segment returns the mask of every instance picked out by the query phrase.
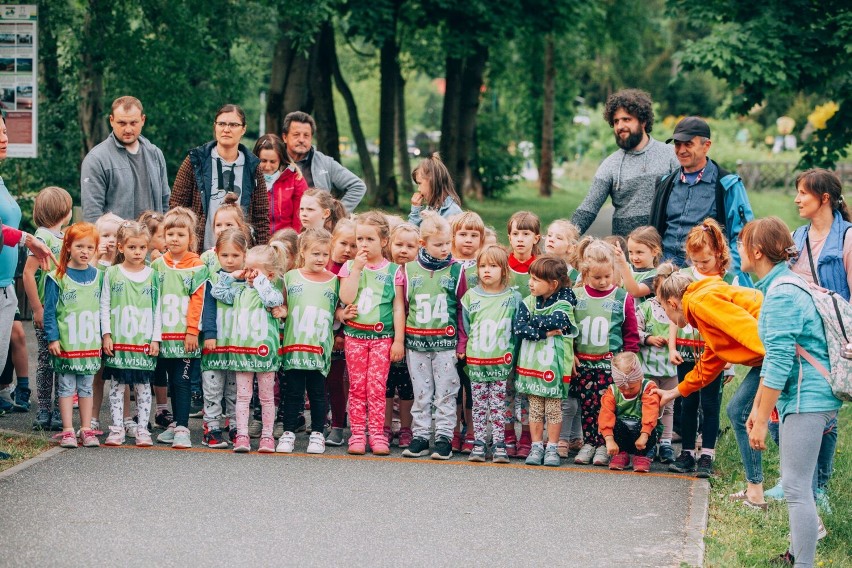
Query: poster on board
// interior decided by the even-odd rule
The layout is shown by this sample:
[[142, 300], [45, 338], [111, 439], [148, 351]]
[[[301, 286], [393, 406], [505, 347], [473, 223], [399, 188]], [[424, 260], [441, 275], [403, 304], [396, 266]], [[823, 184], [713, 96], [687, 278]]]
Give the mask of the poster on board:
[[6, 124], [9, 140], [7, 157], [22, 158], [35, 158], [37, 153], [37, 70], [38, 66], [37, 49], [37, 5], [0, 5], [0, 108], [4, 109], [6, 114]]

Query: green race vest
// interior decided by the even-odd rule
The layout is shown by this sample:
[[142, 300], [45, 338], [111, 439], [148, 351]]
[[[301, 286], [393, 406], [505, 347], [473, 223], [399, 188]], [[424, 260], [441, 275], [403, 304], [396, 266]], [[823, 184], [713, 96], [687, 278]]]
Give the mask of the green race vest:
[[207, 267], [208, 273], [210, 275], [218, 273], [221, 268], [217, 255], [213, 249], [205, 251], [200, 255], [200, 259], [203, 264]]
[[[57, 236], [47, 229], [43, 227], [39, 227], [34, 234], [35, 237], [44, 242], [57, 259], [59, 257], [63, 240], [63, 235]], [[36, 269], [35, 276], [39, 298], [42, 303], [44, 302], [44, 295], [45, 283], [48, 276], [48, 272], [43, 270], [40, 267]], [[56, 265], [50, 260], [51, 271], [56, 269]]]
[[434, 352], [455, 349], [457, 342], [457, 323], [458, 289], [464, 276], [461, 264], [453, 263], [439, 270], [433, 271], [423, 268], [416, 260], [405, 264], [404, 269], [406, 274], [407, 296], [409, 307], [405, 331], [406, 337], [405, 342], [407, 348], [420, 352]]
[[498, 294], [487, 294], [478, 287], [467, 291], [461, 300], [462, 305], [468, 317], [470, 331], [466, 348], [467, 374], [472, 382], [488, 382], [507, 379], [514, 368], [514, 357], [516, 342], [511, 326], [521, 298], [517, 292], [509, 288]]
[[464, 261], [459, 261], [463, 268], [466, 280], [468, 290], [471, 290], [479, 284], [477, 266], [475, 260], [466, 260]]
[[702, 338], [698, 330], [687, 324], [686, 328], [678, 328], [676, 338], [676, 347], [677, 351], [681, 356], [685, 362], [694, 362], [699, 359], [704, 348], [705, 343]]
[[509, 286], [514, 289], [525, 298], [530, 293], [529, 286], [529, 281], [530, 277], [529, 273], [522, 273], [514, 271], [512, 268], [509, 268]]
[[[394, 337], [393, 306], [395, 292], [394, 278], [399, 265], [391, 262], [382, 268], [374, 270], [364, 267], [361, 272], [359, 278], [358, 294], [356, 298], [356, 304], [358, 311], [357, 318], [345, 321], [344, 334], [357, 339], [374, 339]], [[346, 265], [351, 274], [352, 261], [347, 261]]]
[[579, 333], [575, 342], [578, 364], [593, 368], [609, 369], [612, 356], [623, 348], [623, 339], [621, 335], [621, 328], [625, 315], [625, 305], [627, 294], [624, 289], [616, 287], [607, 296], [599, 298], [590, 296], [584, 286], [576, 290], [577, 304], [574, 314], [579, 328]]
[[316, 282], [306, 279], [297, 268], [285, 274], [285, 283], [288, 308], [288, 316], [285, 324], [282, 366], [284, 370], [296, 369], [317, 370], [326, 376], [329, 372], [334, 336], [333, 328], [334, 312], [338, 303], [339, 280], [335, 275], [325, 282]]
[[[677, 374], [676, 366], [670, 362], [668, 346], [658, 347], [647, 345], [642, 345], [638, 354], [642, 367], [643, 372], [646, 377], [673, 377]], [[645, 324], [645, 331], [648, 335], [665, 337], [668, 341], [670, 325], [670, 321], [658, 300], [652, 297], [647, 301], [640, 304], [636, 309], [642, 313]]]
[[573, 338], [577, 331], [574, 321], [574, 310], [569, 301], [559, 300], [541, 309], [536, 308], [536, 297], [529, 295], [523, 301], [532, 316], [547, 316], [558, 310], [569, 313], [572, 329], [561, 336], [552, 336], [539, 341], [522, 340], [517, 363], [515, 385], [516, 390], [521, 393], [530, 394], [548, 398], [563, 398], [567, 393], [567, 386], [573, 366]]
[[[634, 419], [641, 423], [642, 417], [642, 396], [648, 386], [652, 382], [647, 379], [642, 379], [640, 392], [634, 398], [628, 399], [621, 392], [614, 384], [608, 386], [614, 397], [616, 409], [615, 414], [618, 419]], [[662, 423], [659, 419], [655, 428], [658, 435], [662, 433], [663, 427]]]
[[56, 311], [61, 353], [59, 357], [52, 357], [54, 371], [61, 374], [94, 375], [101, 367], [100, 300], [103, 273], [99, 270], [94, 280], [87, 284], [79, 284], [66, 275], [62, 278], [58, 278], [55, 271], [47, 275], [59, 286], [59, 294]]
[[187, 315], [190, 296], [204, 284], [208, 278], [207, 269], [203, 264], [194, 267], [183, 269], [170, 268], [164, 261], [164, 257], [160, 257], [151, 264], [151, 268], [157, 272], [159, 277], [160, 303], [162, 330], [162, 340], [160, 350], [160, 356], [164, 358], [192, 358], [200, 356], [200, 349], [187, 354], [184, 349], [184, 341], [187, 329]]
[[578, 286], [581, 274], [578, 270], [573, 267], [569, 269], [568, 275], [571, 283], [572, 288]]
[[[201, 365], [202, 371], [221, 370], [227, 368], [227, 362], [228, 354], [223, 352], [218, 354], [215, 349], [213, 350], [204, 349], [202, 344]], [[227, 331], [223, 328], [223, 318], [227, 310], [231, 309], [231, 306], [217, 299], [216, 301], [217, 341], [217, 346], [225, 340]], [[217, 283], [220, 277], [219, 270], [212, 272], [208, 275], [208, 280], [211, 287]]]
[[208, 370], [226, 370], [240, 372], [264, 373], [278, 370], [280, 363], [280, 351], [281, 345], [278, 321], [268, 312], [256, 290], [244, 283], [239, 282], [234, 285], [237, 289], [232, 305], [222, 304], [225, 309], [217, 311], [217, 345], [215, 349], [206, 353], [208, 357], [205, 364]]
[[112, 368], [154, 371], [157, 359], [149, 355], [153, 331], [154, 310], [157, 304], [159, 292], [159, 279], [153, 270], [146, 281], [137, 283], [129, 279], [121, 270], [119, 266], [112, 266], [106, 270], [110, 288], [110, 326], [113, 343], [114, 355], [106, 358], [105, 365]]

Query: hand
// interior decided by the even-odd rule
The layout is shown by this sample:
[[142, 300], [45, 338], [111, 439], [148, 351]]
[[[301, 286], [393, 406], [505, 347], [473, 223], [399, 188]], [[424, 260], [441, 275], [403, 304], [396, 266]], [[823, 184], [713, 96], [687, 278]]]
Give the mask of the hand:
[[198, 336], [193, 334], [187, 333], [185, 336], [184, 344], [184, 348], [187, 353], [190, 353], [196, 351], [198, 347]]
[[400, 341], [394, 341], [391, 348], [390, 358], [391, 362], [397, 362], [403, 360], [405, 355], [404, 342]]
[[360, 271], [366, 266], [367, 262], [367, 254], [366, 250], [359, 250], [356, 254], [352, 262], [352, 268]]
[[619, 242], [616, 240], [612, 243], [618, 254], [616, 256], [616, 262], [623, 265], [627, 265], [628, 263], [625, 255], [621, 247]]
[[103, 257], [107, 256], [109, 253], [109, 247], [106, 241], [102, 241], [98, 243], [97, 254], [97, 259], [99, 260]]
[[752, 429], [755, 425], [757, 416], [755, 411], [753, 408], [746, 421], [745, 425], [747, 434], [750, 434]]
[[339, 315], [338, 319], [342, 322], [354, 319], [358, 316], [358, 312], [356, 304], [349, 304], [344, 307], [338, 310]]
[[230, 276], [235, 280], [245, 280], [248, 269], [240, 269], [231, 273]]
[[650, 336], [646, 338], [646, 343], [651, 346], [656, 347], [663, 347], [667, 345], [667, 338], [660, 336]]
[[[752, 449], [758, 451], [762, 451], [766, 449], [766, 438], [768, 431], [768, 422], [762, 422], [760, 423], [752, 423], [749, 432], [749, 443]], [[751, 418], [749, 420], [751, 423]]]
[[34, 326], [39, 329], [43, 329], [44, 327], [43, 321], [44, 317], [44, 312], [43, 308], [33, 309], [32, 317]]
[[671, 402], [680, 396], [680, 391], [676, 388], [669, 390], [659, 390], [655, 391], [660, 395], [660, 408], [664, 407]]
[[464, 361], [466, 357], [466, 353], [464, 352], [458, 352], [456, 353], [457, 357], [457, 361]]
[[49, 271], [51, 268], [51, 261], [55, 266], [58, 262], [50, 249], [43, 241], [31, 236], [27, 239], [26, 246], [28, 249], [39, 262], [40, 268], [45, 271]]
[[114, 356], [113, 345], [113, 341], [110, 333], [104, 335], [102, 341], [102, 348], [104, 352], [107, 356]]
[[620, 449], [616, 442], [611, 437], [606, 440], [606, 446], [607, 452], [609, 456], [614, 456], [618, 454]]
[[645, 450], [649, 438], [648, 434], [643, 432], [637, 439], [635, 443], [636, 449], [641, 451]]
[[151, 342], [148, 355], [152, 357], [157, 357], [159, 354], [159, 342], [153, 341], [155, 342]]
[[217, 340], [215, 339], [207, 339], [204, 341], [203, 348], [203, 352], [206, 353], [211, 352], [216, 349], [217, 344]]
[[411, 205], [417, 207], [421, 207], [423, 202], [423, 194], [418, 191], [412, 195], [411, 200]]
[[546, 333], [546, 337], [560, 336], [562, 335], [562, 331], [561, 329], [557, 329], [555, 330], [551, 330], [547, 332]]
[[58, 341], [53, 341], [49, 343], [48, 348], [50, 354], [58, 358], [61, 354], [60, 342]]
[[163, 253], [160, 251], [155, 249], [150, 251], [150, 259], [152, 262], [161, 257], [162, 257]]
[[732, 374], [730, 375], [724, 375], [723, 382], [724, 385], [726, 385], [730, 383], [735, 377], [736, 376]]
[[282, 305], [271, 308], [270, 312], [273, 317], [277, 319], [284, 319], [288, 316], [288, 311], [287, 306], [282, 304]]
[[679, 365], [683, 363], [683, 358], [678, 351], [674, 350], [670, 350], [669, 357], [670, 362], [676, 365]]

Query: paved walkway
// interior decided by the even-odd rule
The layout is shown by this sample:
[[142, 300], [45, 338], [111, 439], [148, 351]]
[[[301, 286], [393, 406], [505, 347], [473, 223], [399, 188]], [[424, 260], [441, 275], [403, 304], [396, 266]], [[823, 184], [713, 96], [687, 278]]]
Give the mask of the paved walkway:
[[[133, 447], [66, 450], [10, 475], [0, 475], [0, 501], [13, 506], [0, 519], [4, 545], [3, 566], [75, 566], [113, 563], [167, 566], [283, 565], [424, 566], [529, 564], [563, 566], [690, 566], [701, 565], [708, 482], [665, 473], [658, 463], [650, 474], [609, 472], [605, 469], [564, 464], [561, 468], [530, 468], [517, 461], [509, 465], [471, 464], [459, 456], [448, 462], [402, 459], [397, 448], [389, 458], [347, 456], [342, 448], [330, 448], [325, 456], [237, 454], [200, 446], [200, 420], [191, 420], [195, 449], [180, 451], [160, 447], [143, 449]], [[33, 412], [0, 417], [0, 428], [29, 431]], [[303, 453], [308, 439], [299, 434], [296, 450]]]

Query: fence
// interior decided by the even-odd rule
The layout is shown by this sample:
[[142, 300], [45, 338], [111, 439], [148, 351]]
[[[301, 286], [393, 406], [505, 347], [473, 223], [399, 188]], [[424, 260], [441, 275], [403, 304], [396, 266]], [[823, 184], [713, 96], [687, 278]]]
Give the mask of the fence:
[[[795, 179], [799, 171], [795, 162], [768, 161], [760, 161], [748, 162], [739, 160], [737, 164], [737, 173], [743, 180], [745, 187], [749, 190], [759, 191], [772, 189], [789, 190], [795, 190]], [[852, 182], [852, 163], [843, 163], [837, 165], [836, 171], [845, 186]]]

